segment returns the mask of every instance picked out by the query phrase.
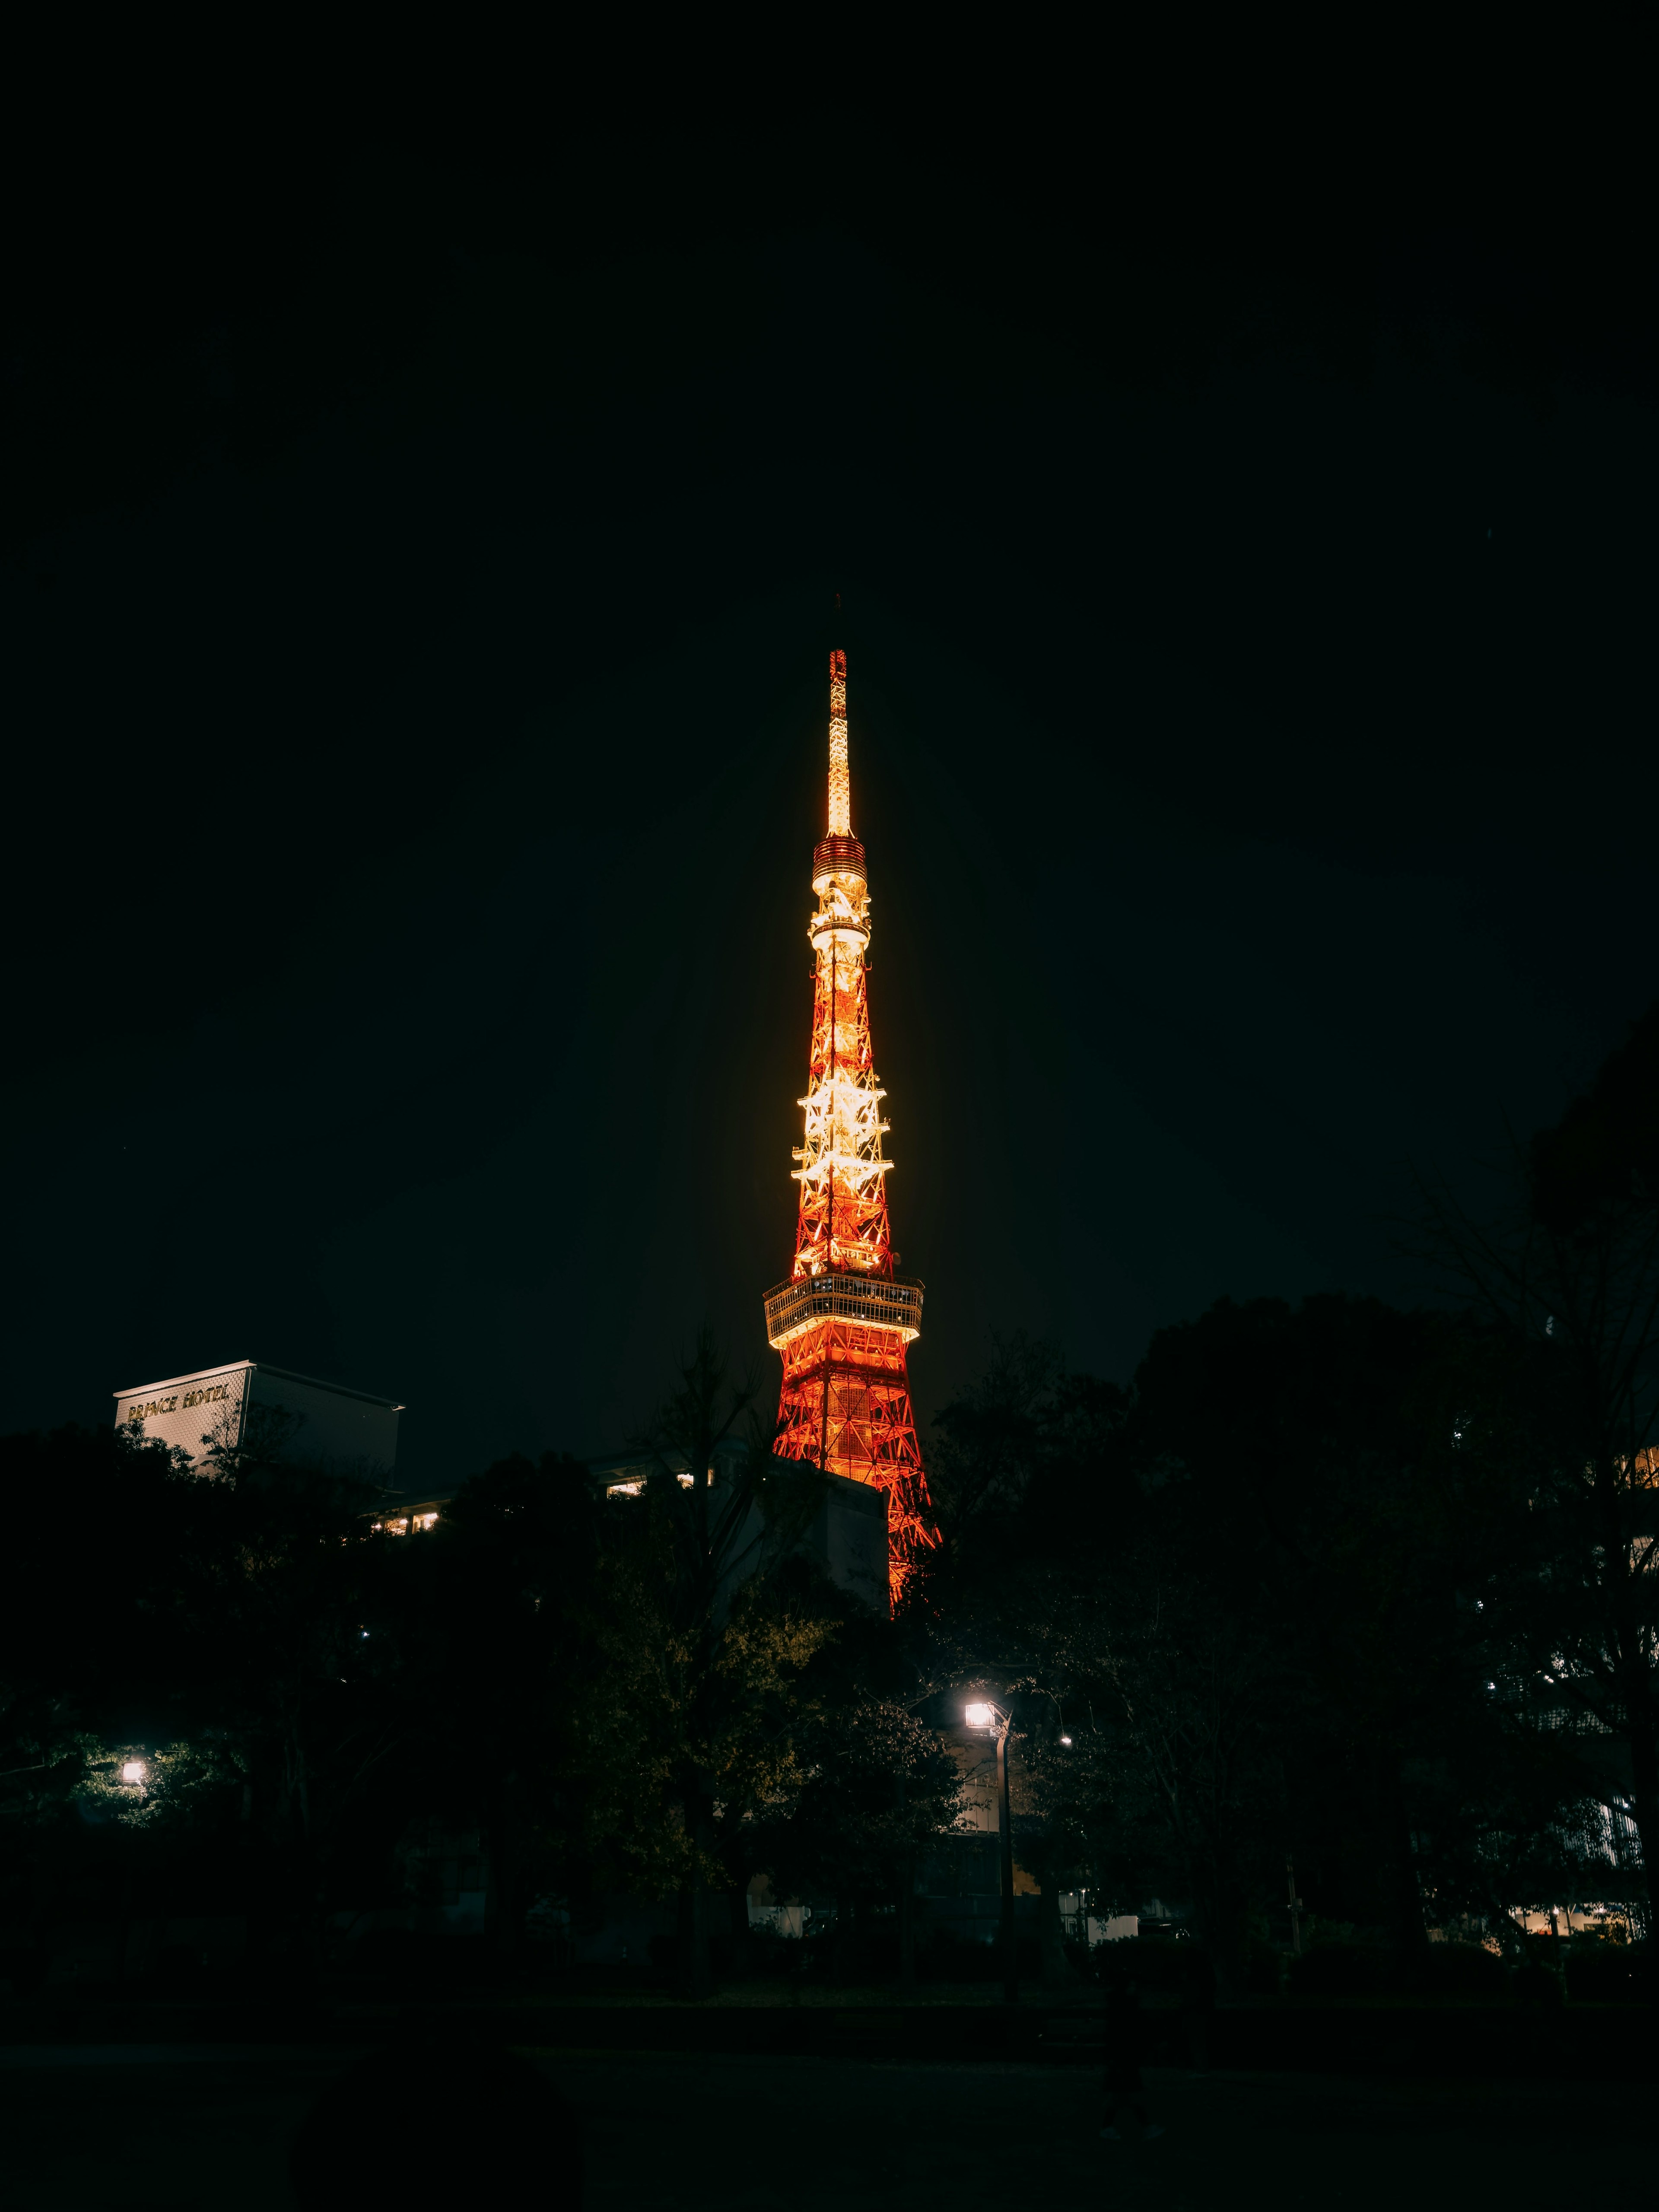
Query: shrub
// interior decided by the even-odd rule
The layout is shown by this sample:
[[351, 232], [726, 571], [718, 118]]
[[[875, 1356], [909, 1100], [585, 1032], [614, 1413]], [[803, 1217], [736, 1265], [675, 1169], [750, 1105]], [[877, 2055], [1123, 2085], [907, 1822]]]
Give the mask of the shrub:
[[806, 1948], [804, 1938], [781, 1934], [774, 1928], [761, 1923], [750, 1930], [747, 1946], [747, 1964], [750, 1972], [763, 1978], [791, 1978], [802, 1972], [806, 1960]]
[[0, 1997], [19, 1998], [33, 1995], [44, 1980], [50, 1963], [48, 1954], [37, 1948], [19, 1947], [0, 1950]]
[[[1003, 1959], [1000, 1940], [969, 1940], [948, 1927], [934, 1927], [916, 1944], [916, 1967], [919, 1978], [939, 1982], [981, 1983], [1001, 1978]], [[1018, 1977], [1022, 1982], [1038, 1980], [1042, 1973], [1041, 1941], [1022, 1929], [1017, 1935]], [[897, 1971], [897, 1948], [896, 1938], [892, 1945], [891, 1972]]]
[[488, 1943], [483, 1936], [381, 1928], [367, 1931], [347, 1945], [340, 1959], [343, 1970], [352, 1978], [366, 1977], [405, 1994], [487, 1979], [492, 1966]]
[[198, 1994], [207, 1978], [204, 1962], [200, 1950], [187, 1945], [174, 1944], [164, 1948], [156, 1957], [147, 1978], [156, 1994], [173, 1997], [184, 1997]]
[[1508, 1972], [1500, 1956], [1480, 1945], [1459, 1941], [1431, 1943], [1419, 1959], [1412, 1978], [1414, 1988], [1426, 1996], [1502, 1998], [1508, 1995]]
[[1617, 1944], [1604, 1939], [1579, 1937], [1564, 1944], [1566, 1991], [1571, 2000], [1587, 2002], [1640, 2002], [1651, 1997], [1654, 1980], [1654, 1960], [1650, 1943]]
[[1553, 2010], [1564, 2002], [1565, 1992], [1561, 1943], [1552, 1936], [1523, 1936], [1511, 1986], [1517, 2000], [1525, 2006], [1541, 2005]]
[[1290, 1963], [1287, 1978], [1289, 1990], [1293, 1996], [1328, 1997], [1370, 1996], [1380, 1990], [1385, 1979], [1386, 1957], [1380, 1947], [1346, 1942], [1322, 1943]]
[[941, 1926], [932, 1929], [915, 1948], [918, 1976], [927, 1980], [957, 1983], [989, 1980], [1000, 1970], [994, 1943], [967, 1940], [951, 1928]]
[[1109, 1980], [1121, 1972], [1132, 1975], [1143, 1991], [1179, 1990], [1184, 1986], [1188, 1940], [1163, 1936], [1120, 1938], [1095, 1947], [1091, 1955], [1091, 1969], [1097, 1979]]
[[1276, 1996], [1280, 1993], [1285, 1964], [1281, 1954], [1271, 1948], [1253, 1949], [1246, 1963], [1244, 1985], [1247, 1995]]

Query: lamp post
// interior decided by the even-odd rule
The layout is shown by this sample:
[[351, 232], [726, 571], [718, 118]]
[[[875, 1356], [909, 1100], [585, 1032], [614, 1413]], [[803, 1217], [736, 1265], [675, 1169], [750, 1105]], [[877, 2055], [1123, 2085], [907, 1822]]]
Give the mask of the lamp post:
[[1293, 1956], [1299, 1958], [1302, 1954], [1302, 1917], [1304, 1902], [1297, 1893], [1292, 1858], [1287, 1856], [1286, 1869], [1290, 1923]]
[[[126, 1982], [132, 1929], [131, 1899], [132, 1877], [130, 1865], [124, 1863], [119, 1881], [120, 1941], [116, 1966], [116, 1980], [119, 1985]], [[141, 1802], [147, 1796], [148, 1765], [142, 1758], [128, 1757], [118, 1765], [118, 1780], [122, 1788], [131, 1790]]]
[[1008, 2006], [1018, 2004], [1017, 1942], [1014, 1901], [1013, 1863], [1008, 1764], [1008, 1743], [1012, 1715], [986, 1701], [966, 1706], [963, 1716], [969, 1727], [996, 1731], [1000, 1874], [1000, 1937], [1003, 1953], [1003, 1999]]

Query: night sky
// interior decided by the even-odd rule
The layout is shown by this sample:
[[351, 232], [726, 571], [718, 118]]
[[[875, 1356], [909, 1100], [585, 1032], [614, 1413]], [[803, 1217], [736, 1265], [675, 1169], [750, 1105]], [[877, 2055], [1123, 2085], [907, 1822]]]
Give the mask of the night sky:
[[248, 1356], [404, 1400], [403, 1475], [436, 1486], [511, 1449], [623, 1442], [704, 1320], [774, 1385], [760, 1294], [787, 1271], [809, 1014], [810, 857], [822, 827], [828, 647], [848, 648], [854, 823], [872, 866], [872, 1022], [888, 1104], [895, 1240], [928, 1298], [911, 1374], [923, 1420], [977, 1370], [994, 1331], [1052, 1334], [1075, 1364], [1127, 1379], [1153, 1329], [1230, 1296], [1421, 1288], [1400, 1245], [1414, 1164], [1484, 1203], [1509, 1139], [1549, 1121], [1659, 989], [1652, 906], [1655, 411], [1652, 246], [1530, 204], [1337, 221], [1310, 204], [1270, 222], [876, 175], [829, 209], [801, 181], [701, 183], [669, 208], [646, 181], [574, 156], [564, 168], [481, 176], [357, 160], [228, 213], [181, 172], [115, 210], [56, 210], [13, 300], [6, 609], [9, 1229], [2, 1428], [107, 1419], [113, 1389]]

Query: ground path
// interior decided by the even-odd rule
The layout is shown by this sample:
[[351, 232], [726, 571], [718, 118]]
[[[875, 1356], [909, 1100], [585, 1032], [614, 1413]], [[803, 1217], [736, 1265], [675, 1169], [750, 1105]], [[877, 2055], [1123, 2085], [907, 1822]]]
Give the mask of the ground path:
[[[1644, 2094], [1532, 2085], [1385, 2084], [1322, 2077], [1152, 2070], [1146, 2079], [1161, 2140], [1103, 2143], [1096, 2076], [1081, 2069], [1029, 2065], [563, 2053], [538, 2054], [583, 2119], [592, 2212], [955, 2212], [975, 2203], [1060, 2212], [1072, 2206], [1183, 2212], [1370, 2209], [1527, 2212], [1586, 2198], [1613, 2204], [1640, 2202], [1651, 2174]], [[0, 2050], [0, 2125], [7, 2211], [259, 2212], [287, 2207], [286, 2141], [311, 2100], [346, 2060], [337, 2051], [149, 2048]], [[416, 2127], [429, 2085], [412, 2085], [409, 2110], [372, 2123]], [[477, 2197], [535, 2211], [532, 2190]]]

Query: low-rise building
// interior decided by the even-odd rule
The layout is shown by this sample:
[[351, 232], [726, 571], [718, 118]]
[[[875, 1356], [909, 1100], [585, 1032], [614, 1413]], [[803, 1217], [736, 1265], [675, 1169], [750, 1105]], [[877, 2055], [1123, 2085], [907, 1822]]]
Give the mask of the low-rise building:
[[[794, 1534], [792, 1549], [814, 1561], [831, 1583], [884, 1614], [889, 1607], [887, 1497], [884, 1490], [863, 1482], [829, 1474], [818, 1479], [818, 1491]], [[643, 1495], [653, 1475], [668, 1474], [690, 1488], [696, 1479], [683, 1451], [633, 1449], [592, 1455], [586, 1462], [596, 1488], [620, 1506]], [[459, 1486], [453, 1485], [419, 1495], [408, 1493], [383, 1511], [378, 1525], [394, 1536], [434, 1529]], [[765, 1551], [763, 1512], [759, 1500], [751, 1497], [741, 1524], [726, 1532], [726, 1549], [732, 1583], [741, 1582], [758, 1566]], [[702, 1476], [716, 1492], [728, 1492], [744, 1479], [750, 1446], [740, 1438], [727, 1438], [714, 1446]], [[781, 1459], [775, 1463], [781, 1480], [798, 1484], [803, 1476], [800, 1462]]]
[[299, 1375], [266, 1363], [245, 1359], [115, 1391], [115, 1424], [188, 1453], [197, 1464], [257, 1441], [268, 1445], [275, 1457], [384, 1483], [396, 1464], [399, 1403], [349, 1387]]

